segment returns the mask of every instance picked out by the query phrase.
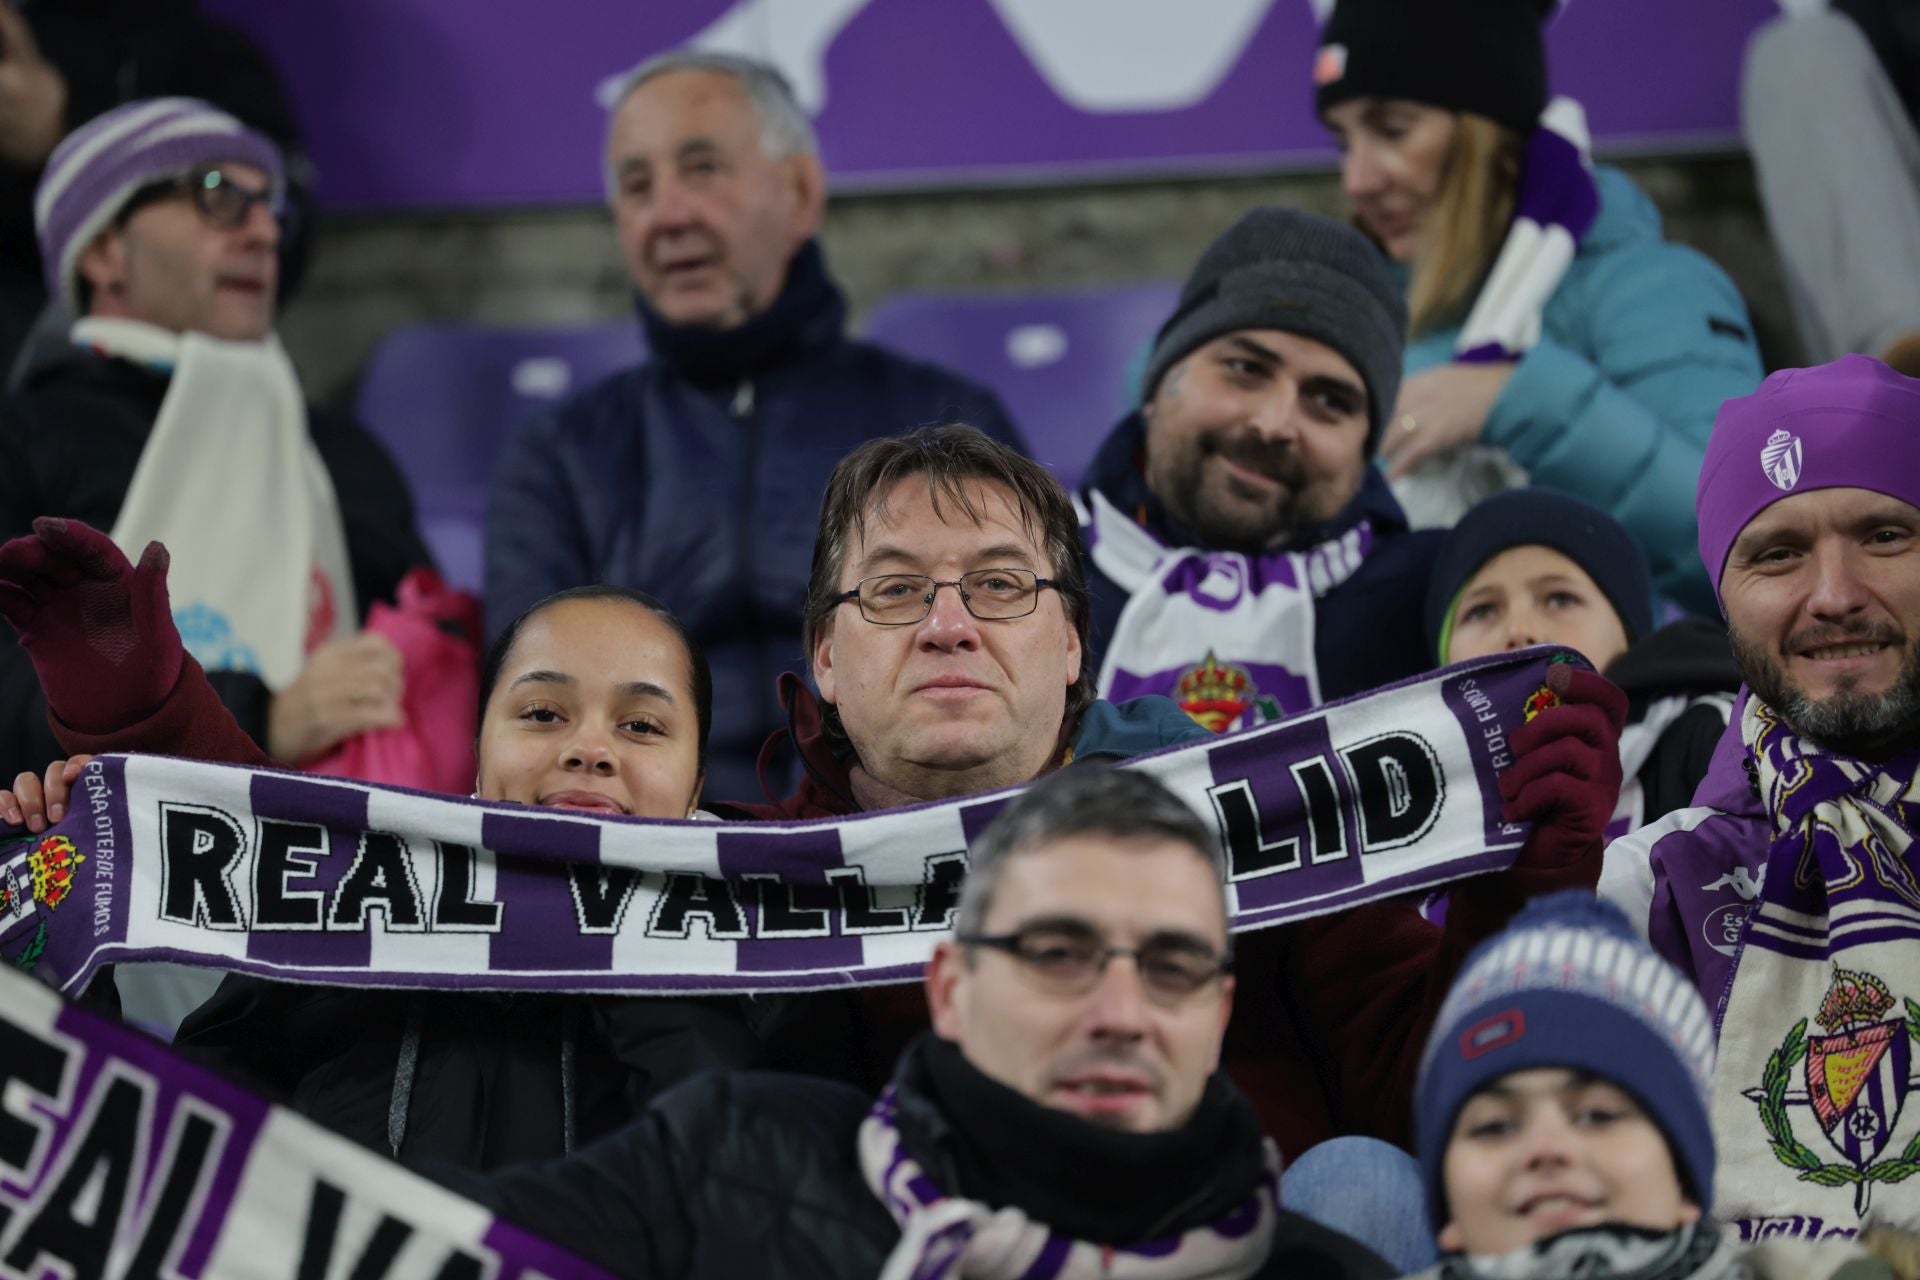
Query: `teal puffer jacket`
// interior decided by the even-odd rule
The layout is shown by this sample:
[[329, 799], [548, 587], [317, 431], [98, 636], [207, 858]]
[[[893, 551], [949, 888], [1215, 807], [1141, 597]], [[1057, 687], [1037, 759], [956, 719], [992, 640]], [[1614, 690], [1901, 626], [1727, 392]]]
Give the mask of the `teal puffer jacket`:
[[[1520, 361], [1487, 419], [1482, 440], [1502, 448], [1541, 485], [1569, 492], [1608, 510], [1634, 534], [1649, 557], [1657, 589], [1678, 603], [1711, 616], [1718, 612], [1696, 549], [1695, 490], [1706, 442], [1722, 401], [1754, 391], [1764, 373], [1742, 297], [1725, 272], [1698, 251], [1663, 240], [1660, 218], [1650, 199], [1623, 173], [1604, 166], [1594, 172], [1601, 200], [1599, 214], [1542, 316], [1543, 337]], [[1406, 349], [1405, 367], [1409, 375], [1451, 359], [1457, 328], [1426, 333]]]

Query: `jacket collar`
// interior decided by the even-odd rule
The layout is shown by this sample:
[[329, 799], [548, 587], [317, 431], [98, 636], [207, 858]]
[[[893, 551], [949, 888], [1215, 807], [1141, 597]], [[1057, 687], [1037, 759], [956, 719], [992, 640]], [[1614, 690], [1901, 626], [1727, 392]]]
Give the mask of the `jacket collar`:
[[[1170, 546], [1204, 546], [1200, 538], [1173, 518], [1147, 484], [1144, 472], [1145, 421], [1137, 410], [1122, 420], [1102, 445], [1088, 471], [1083, 489], [1100, 492], [1120, 510], [1129, 514], [1160, 541]], [[1304, 531], [1288, 543], [1284, 550], [1302, 550], [1333, 540], [1364, 521], [1370, 521], [1376, 538], [1408, 531], [1408, 520], [1377, 465], [1366, 466], [1359, 490], [1340, 512], [1323, 525]]]
[[846, 299], [828, 275], [818, 242], [810, 240], [792, 258], [780, 293], [766, 310], [729, 329], [719, 330], [671, 324], [654, 311], [643, 297], [636, 297], [636, 306], [652, 357], [695, 383], [721, 384], [759, 375], [806, 352], [820, 350], [841, 338], [846, 318]]

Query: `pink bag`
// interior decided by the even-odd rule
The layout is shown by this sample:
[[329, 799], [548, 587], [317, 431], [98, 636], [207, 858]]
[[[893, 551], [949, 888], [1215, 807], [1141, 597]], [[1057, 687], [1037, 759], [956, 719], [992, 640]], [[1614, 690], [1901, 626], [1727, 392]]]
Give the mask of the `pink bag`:
[[417, 567], [400, 582], [393, 605], [376, 601], [369, 613], [365, 629], [385, 637], [399, 650], [403, 665], [403, 727], [373, 730], [349, 738], [329, 753], [304, 767], [307, 772], [461, 795], [472, 794], [476, 777], [474, 745], [477, 730], [481, 605], [471, 594], [448, 588], [431, 568]]

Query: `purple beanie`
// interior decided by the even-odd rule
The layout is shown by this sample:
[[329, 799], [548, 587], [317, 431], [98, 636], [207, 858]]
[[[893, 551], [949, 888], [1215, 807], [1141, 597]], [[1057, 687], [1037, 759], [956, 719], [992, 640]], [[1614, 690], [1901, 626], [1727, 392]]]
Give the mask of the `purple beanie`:
[[35, 222], [49, 293], [79, 311], [75, 268], [80, 255], [141, 187], [225, 161], [249, 164], [267, 173], [277, 194], [285, 185], [280, 154], [273, 142], [230, 115], [197, 98], [175, 97], [135, 101], [101, 115], [65, 137], [49, 157], [35, 194]]
[[1852, 487], [1874, 491], [1920, 507], [1920, 380], [1904, 377], [1870, 356], [1849, 355], [1823, 366], [1776, 371], [1751, 395], [1726, 401], [1719, 411], [1703, 460], [1696, 498], [1700, 555], [1718, 593], [1727, 557], [1740, 532], [1764, 509], [1784, 497], [1825, 488]]

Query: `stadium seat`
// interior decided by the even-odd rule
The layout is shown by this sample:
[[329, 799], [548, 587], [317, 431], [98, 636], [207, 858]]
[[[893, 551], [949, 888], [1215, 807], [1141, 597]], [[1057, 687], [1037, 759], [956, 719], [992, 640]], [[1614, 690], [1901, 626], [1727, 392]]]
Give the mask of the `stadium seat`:
[[1097, 448], [1128, 407], [1133, 370], [1147, 343], [1178, 302], [1177, 283], [1149, 282], [1134, 285], [1001, 295], [966, 294], [902, 295], [883, 303], [870, 316], [866, 331], [874, 340], [972, 376], [995, 390], [1030, 443], [1035, 458], [1050, 467], [1067, 488], [1075, 488]]
[[531, 414], [617, 370], [638, 362], [645, 352], [636, 322], [623, 319], [588, 326], [561, 328], [506, 328], [422, 325], [394, 329], [376, 347], [362, 377], [357, 403], [359, 419], [390, 449], [412, 488], [423, 535], [447, 582], [478, 593], [483, 579], [483, 527], [486, 496], [495, 460], [514, 426]]

